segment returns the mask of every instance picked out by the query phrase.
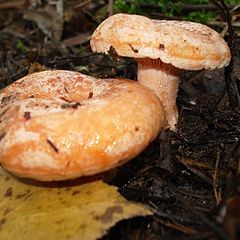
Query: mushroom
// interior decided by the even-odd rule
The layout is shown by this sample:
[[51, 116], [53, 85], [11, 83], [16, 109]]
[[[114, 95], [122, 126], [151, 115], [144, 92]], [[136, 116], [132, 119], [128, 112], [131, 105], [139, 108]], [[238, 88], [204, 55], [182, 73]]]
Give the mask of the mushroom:
[[19, 176], [45, 181], [70, 179], [82, 176], [88, 176], [108, 170], [118, 166], [133, 158], [149, 145], [156, 137], [164, 125], [164, 110], [158, 97], [146, 87], [134, 81], [123, 79], [99, 79], [76, 72], [61, 70], [49, 70], [28, 75], [18, 80], [4, 89], [0, 93], [0, 164], [9, 171]]
[[214, 30], [204, 25], [198, 23], [183, 21], [152, 20], [146, 17], [138, 15], [132, 15], [119, 13], [112, 16], [103, 21], [97, 28], [92, 35], [90, 43], [93, 52], [96, 52], [108, 54], [109, 50], [114, 49], [119, 56], [132, 57], [138, 62], [138, 81], [144, 85], [152, 89], [161, 100], [165, 110], [167, 126], [172, 130], [175, 130], [178, 119], [178, 110], [176, 104], [176, 98], [180, 79], [180, 75], [183, 70], [195, 70], [221, 68], [229, 64], [231, 56], [229, 48], [223, 38]]

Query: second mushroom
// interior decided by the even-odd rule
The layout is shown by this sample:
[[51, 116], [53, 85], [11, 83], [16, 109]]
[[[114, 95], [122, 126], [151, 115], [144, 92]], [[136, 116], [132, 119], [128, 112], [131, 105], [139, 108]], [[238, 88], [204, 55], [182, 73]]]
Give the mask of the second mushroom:
[[148, 87], [152, 89], [161, 100], [166, 114], [167, 125], [171, 130], [175, 130], [178, 119], [178, 110], [176, 104], [176, 99], [180, 77], [182, 70], [195, 70], [221, 68], [229, 64], [231, 57], [230, 51], [225, 41], [217, 32], [210, 28], [199, 23], [180, 21], [152, 20], [144, 16], [124, 14], [120, 13], [112, 16], [103, 21], [94, 32], [91, 38], [91, 47], [93, 51], [108, 54], [111, 49], [114, 49], [119, 56], [132, 57], [138, 62], [138, 81]]

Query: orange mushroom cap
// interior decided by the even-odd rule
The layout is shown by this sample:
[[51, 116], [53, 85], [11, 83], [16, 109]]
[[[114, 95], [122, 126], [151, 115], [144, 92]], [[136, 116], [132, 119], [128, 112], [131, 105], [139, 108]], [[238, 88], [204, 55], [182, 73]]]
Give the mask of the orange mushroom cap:
[[0, 92], [0, 163], [6, 169], [19, 176], [45, 181], [70, 179], [78, 177], [96, 174], [120, 165], [140, 153], [158, 134], [164, 124], [164, 116], [161, 102], [149, 89], [134, 81], [122, 79], [98, 79], [75, 72], [59, 70], [54, 70], [35, 73], [20, 79], [7, 87]]
[[161, 59], [162, 62], [170, 64], [177, 68], [188, 70], [213, 69], [217, 67], [219, 68], [229, 64], [231, 56], [230, 51], [225, 41], [217, 32], [205, 25], [199, 23], [184, 21], [162, 20], [153, 20], [144, 16], [119, 13], [112, 16], [103, 21], [97, 28], [92, 35], [90, 43], [93, 52], [107, 53], [112, 46], [119, 56], [124, 56], [136, 58], [140, 58]]

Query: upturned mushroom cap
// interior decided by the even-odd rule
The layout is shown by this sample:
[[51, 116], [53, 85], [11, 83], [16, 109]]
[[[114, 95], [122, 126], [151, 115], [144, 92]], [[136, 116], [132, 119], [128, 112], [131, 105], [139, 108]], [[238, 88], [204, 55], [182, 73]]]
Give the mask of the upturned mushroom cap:
[[76, 72], [60, 70], [53, 70], [35, 73], [20, 79], [7, 87], [0, 92], [0, 164], [6, 169], [19, 176], [45, 181], [70, 179], [78, 177], [96, 174], [118, 166], [131, 159], [143, 150], [158, 134], [164, 124], [164, 115], [162, 106], [158, 97], [147, 88], [134, 81], [123, 79], [98, 79]]
[[103, 21], [94, 32], [90, 40], [91, 47], [94, 52], [107, 53], [112, 46], [119, 56], [126, 56], [136, 58], [142, 58], [161, 59], [162, 62], [170, 64], [180, 69], [191, 70], [209, 69], [220, 68], [229, 64], [231, 56], [229, 48], [223, 38], [214, 30], [202, 24], [198, 23], [183, 21], [152, 20], [144, 16], [124, 14], [120, 13], [112, 16]]

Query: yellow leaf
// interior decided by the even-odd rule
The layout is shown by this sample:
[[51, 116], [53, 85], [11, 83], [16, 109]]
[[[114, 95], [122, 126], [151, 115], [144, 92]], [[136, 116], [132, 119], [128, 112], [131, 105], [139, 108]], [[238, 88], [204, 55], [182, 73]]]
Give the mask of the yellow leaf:
[[80, 185], [70, 185], [66, 186], [66, 183], [58, 183], [54, 186], [46, 186], [27, 184], [9, 174], [0, 167], [0, 239], [9, 240], [42, 240], [46, 239], [57, 240], [80, 240], [93, 240], [101, 237], [114, 225], [121, 220], [130, 218], [136, 216], [144, 216], [152, 214], [148, 210], [141, 205], [127, 201], [117, 191], [116, 187], [110, 186], [100, 180]]

